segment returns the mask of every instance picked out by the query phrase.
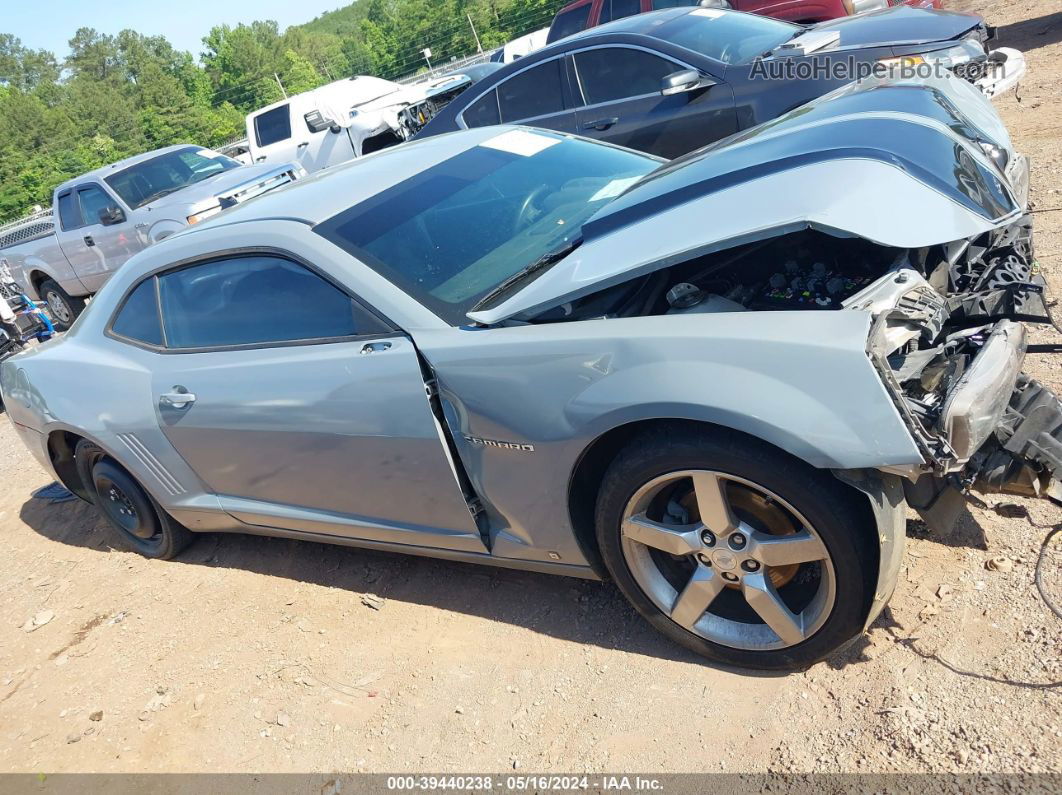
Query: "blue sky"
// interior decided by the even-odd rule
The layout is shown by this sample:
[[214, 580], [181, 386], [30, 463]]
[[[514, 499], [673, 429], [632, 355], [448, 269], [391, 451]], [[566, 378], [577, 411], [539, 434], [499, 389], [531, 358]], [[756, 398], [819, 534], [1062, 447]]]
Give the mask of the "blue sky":
[[68, 52], [67, 42], [79, 27], [92, 27], [104, 33], [115, 34], [126, 27], [147, 35], [163, 34], [179, 49], [188, 50], [197, 56], [202, 48], [201, 39], [214, 25], [248, 23], [254, 20], [272, 19], [277, 21], [282, 32], [288, 26], [305, 22], [326, 11], [349, 5], [351, 0], [207, 0], [77, 0], [45, 0], [39, 3], [20, 0], [2, 0], [3, 8], [0, 12], [0, 31], [17, 35], [26, 47], [50, 49], [62, 60]]

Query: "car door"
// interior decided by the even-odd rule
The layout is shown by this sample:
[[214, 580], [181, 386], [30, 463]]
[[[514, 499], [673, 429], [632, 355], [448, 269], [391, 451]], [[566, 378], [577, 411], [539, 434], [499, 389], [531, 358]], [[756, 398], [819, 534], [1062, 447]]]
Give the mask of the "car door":
[[563, 54], [528, 66], [498, 84], [494, 89], [479, 97], [460, 114], [459, 118], [464, 127], [476, 127], [500, 123], [518, 123], [565, 132], [575, 132], [576, 115]]
[[572, 54], [573, 90], [584, 104], [577, 112], [578, 133], [589, 137], [659, 155], [671, 159], [737, 131], [732, 88], [717, 77], [709, 76], [713, 84], [693, 91], [666, 96], [661, 95], [661, 81], [667, 75], [694, 67], [688, 64], [643, 47], [628, 45], [601, 45], [576, 51]]
[[245, 523], [392, 543], [418, 544], [480, 552], [484, 551], [427, 396], [419, 358], [410, 338], [386, 324], [318, 270], [280, 255], [257, 253], [214, 258], [151, 276], [131, 292], [127, 304], [141, 303], [132, 320], [150, 326], [156, 306], [162, 324], [148, 335], [124, 330], [122, 308], [112, 328], [115, 335], [139, 339], [155, 351], [150, 368], [158, 421], [167, 439], [231, 515]]
[[295, 160], [300, 148], [298, 144], [308, 139], [308, 134], [296, 141], [292, 127], [290, 103], [285, 103], [260, 112], [250, 118], [249, 131], [253, 145], [254, 162], [272, 162], [277, 163]]
[[144, 247], [143, 243], [133, 234], [127, 221], [120, 221], [107, 225], [100, 218], [100, 212], [110, 212], [117, 208], [121, 213], [122, 218], [126, 218], [126, 209], [99, 183], [89, 183], [77, 187], [76, 192], [84, 225], [79, 230], [82, 234], [81, 241], [93, 254], [92, 262], [101, 264], [103, 270], [84, 275], [81, 280], [90, 291], [97, 291], [110, 275], [128, 259]]
[[106, 280], [109, 274], [107, 262], [103, 248], [96, 245], [95, 237], [101, 227], [97, 220], [94, 224], [85, 217], [80, 198], [80, 191], [89, 186], [83, 185], [59, 193], [57, 197], [60, 211], [60, 227], [55, 233], [63, 252], [78, 278], [89, 292], [95, 292]]

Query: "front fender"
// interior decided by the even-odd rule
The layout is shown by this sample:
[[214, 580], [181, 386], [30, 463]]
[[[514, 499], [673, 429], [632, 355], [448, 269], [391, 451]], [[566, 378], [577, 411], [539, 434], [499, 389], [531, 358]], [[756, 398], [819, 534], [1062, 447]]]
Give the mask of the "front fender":
[[580, 554], [574, 543], [565, 499], [572, 474], [585, 451], [605, 432], [632, 422], [660, 419], [687, 419], [714, 423], [753, 435], [821, 469], [872, 469], [918, 465], [923, 459], [865, 352], [870, 316], [866, 312], [844, 311], [676, 315], [483, 329], [446, 329], [414, 331], [413, 338], [435, 372], [456, 448], [475, 488], [512, 543], [495, 545], [509, 557], [536, 556], [554, 550], [567, 562]]

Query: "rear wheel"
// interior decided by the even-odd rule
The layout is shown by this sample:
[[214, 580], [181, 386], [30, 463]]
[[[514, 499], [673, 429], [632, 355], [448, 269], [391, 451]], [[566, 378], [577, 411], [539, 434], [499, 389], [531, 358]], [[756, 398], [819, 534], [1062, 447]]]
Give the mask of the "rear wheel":
[[113, 460], [97, 445], [87, 440], [80, 440], [75, 450], [75, 459], [78, 472], [89, 496], [114, 532], [120, 544], [150, 558], [169, 559], [179, 554], [193, 539], [191, 532], [168, 516], [133, 477]]
[[734, 434], [666, 430], [650, 432], [635, 440], [618, 455], [604, 477], [597, 505], [597, 535], [602, 555], [619, 588], [642, 614], [669, 637], [712, 659], [736, 666], [778, 670], [802, 668], [823, 658], [862, 632], [877, 569], [867, 539], [873, 537], [869, 514], [858, 507], [857, 496], [834, 478], [759, 442]]
[[68, 330], [76, 318], [85, 309], [85, 303], [83, 299], [70, 296], [54, 281], [46, 278], [38, 287], [38, 293], [46, 304], [50, 315], [57, 330], [63, 331]]

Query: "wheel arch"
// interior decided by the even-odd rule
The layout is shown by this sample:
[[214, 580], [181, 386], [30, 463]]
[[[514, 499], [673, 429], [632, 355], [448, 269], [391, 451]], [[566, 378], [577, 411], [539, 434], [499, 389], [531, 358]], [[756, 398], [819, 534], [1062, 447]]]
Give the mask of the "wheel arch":
[[[762, 438], [722, 424], [702, 420], [662, 417], [635, 420], [615, 426], [597, 436], [583, 450], [578, 458], [569, 478], [567, 501], [569, 520], [580, 549], [595, 572], [604, 579], [608, 579], [608, 574], [598, 548], [595, 529], [595, 511], [598, 493], [604, 473], [617, 453], [641, 433], [657, 429], [684, 429], [690, 432], [707, 432], [746, 439], [751, 444], [768, 447], [781, 456], [796, 459], [817, 469], [812, 463]], [[843, 477], [837, 481], [848, 489], [867, 520], [863, 526], [869, 529], [877, 527], [880, 522], [868, 493]], [[865, 532], [867, 543], [875, 541], [875, 534]], [[880, 559], [875, 562], [875, 568], [880, 568]]]

